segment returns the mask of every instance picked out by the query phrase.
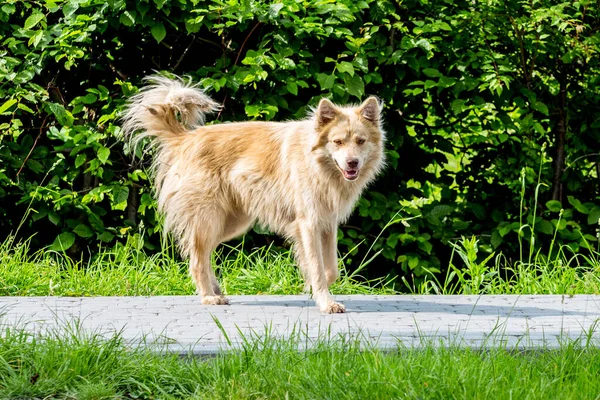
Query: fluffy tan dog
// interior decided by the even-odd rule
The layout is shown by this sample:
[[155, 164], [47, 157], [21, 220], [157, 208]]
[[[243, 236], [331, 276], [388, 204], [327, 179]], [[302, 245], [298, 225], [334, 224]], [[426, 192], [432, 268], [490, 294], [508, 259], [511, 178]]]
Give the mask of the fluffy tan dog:
[[127, 138], [134, 143], [146, 136], [156, 137], [158, 147], [155, 159], [157, 195], [159, 209], [165, 216], [165, 230], [173, 233], [184, 256], [190, 258], [190, 271], [204, 304], [223, 305], [229, 302], [222, 294], [210, 263], [211, 253], [220, 243], [242, 235], [257, 222], [293, 241], [299, 266], [320, 310], [327, 313], [342, 313], [346, 308], [332, 298], [328, 287], [338, 278], [337, 245], [337, 231], [339, 223], [347, 219], [362, 190], [374, 179], [383, 166], [384, 132], [381, 125], [381, 105], [376, 98], [370, 97], [359, 106], [340, 107], [323, 98], [313, 114], [305, 120], [288, 122], [238, 122], [203, 126], [205, 114], [217, 110], [219, 105], [193, 85], [159, 76], [146, 77], [149, 85], [131, 99], [125, 114], [123, 129]]

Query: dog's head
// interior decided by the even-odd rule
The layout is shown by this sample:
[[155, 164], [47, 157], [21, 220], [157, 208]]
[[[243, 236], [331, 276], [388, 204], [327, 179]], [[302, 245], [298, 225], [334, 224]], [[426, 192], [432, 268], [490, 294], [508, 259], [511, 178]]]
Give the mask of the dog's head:
[[383, 149], [384, 133], [381, 127], [381, 105], [377, 98], [370, 97], [358, 107], [338, 107], [327, 99], [322, 99], [315, 112], [316, 130], [319, 138], [317, 147], [322, 150], [321, 154], [330, 159], [346, 181], [357, 181], [361, 175], [361, 171], [365, 170], [371, 174], [376, 172], [380, 169], [383, 162]]

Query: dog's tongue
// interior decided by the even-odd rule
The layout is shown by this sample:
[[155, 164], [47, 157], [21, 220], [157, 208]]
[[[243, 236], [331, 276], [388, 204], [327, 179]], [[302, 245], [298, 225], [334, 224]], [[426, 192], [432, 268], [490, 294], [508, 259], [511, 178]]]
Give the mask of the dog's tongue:
[[353, 180], [357, 178], [358, 176], [358, 170], [353, 169], [351, 170], [343, 170], [344, 177], [349, 180]]

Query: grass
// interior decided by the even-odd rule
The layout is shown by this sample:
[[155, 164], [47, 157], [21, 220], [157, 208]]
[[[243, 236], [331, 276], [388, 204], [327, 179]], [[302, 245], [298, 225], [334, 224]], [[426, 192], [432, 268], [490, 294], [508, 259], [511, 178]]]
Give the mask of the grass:
[[[48, 295], [81, 296], [192, 295], [195, 289], [187, 270], [187, 263], [178, 260], [172, 247], [167, 247], [160, 253], [149, 255], [144, 251], [138, 237], [134, 235], [126, 244], [102, 250], [88, 262], [76, 261], [59, 253], [48, 251], [30, 252], [27, 243], [14, 243], [9, 239], [0, 245], [0, 296], [44, 296]], [[491, 255], [482, 260], [479, 254], [478, 241], [474, 238], [464, 238], [453, 246], [453, 253], [446, 276], [428, 275], [416, 285], [403, 279], [404, 285], [394, 286], [393, 279], [385, 278], [367, 281], [359, 275], [368, 263], [363, 263], [359, 269], [351, 273], [342, 268], [341, 278], [333, 285], [332, 292], [342, 294], [394, 294], [401, 290], [421, 294], [600, 294], [600, 257], [593, 251], [585, 255], [572, 252], [568, 246], [560, 247], [553, 258], [538, 254], [528, 259], [511, 264], [500, 255]], [[304, 282], [296, 266], [291, 251], [277, 251], [270, 247], [255, 249], [249, 253], [242, 251], [242, 245], [235, 247], [224, 246], [212, 259], [225, 294], [298, 294], [304, 291]]]
[[[144, 251], [138, 237], [133, 236], [125, 244], [102, 250], [88, 262], [74, 260], [60, 253], [46, 250], [31, 253], [27, 243], [14, 243], [9, 239], [0, 245], [0, 296], [130, 296], [153, 295], [192, 295], [196, 290], [189, 275], [187, 263], [178, 260], [172, 247], [167, 247], [160, 253], [149, 255]], [[298, 294], [304, 291], [304, 282], [294, 262], [291, 251], [276, 251], [270, 247], [255, 249], [249, 254], [241, 250], [241, 245], [237, 247], [225, 247], [212, 258], [223, 289], [228, 294]], [[396, 292], [385, 279], [366, 281], [359, 276], [359, 271], [349, 274], [342, 270], [342, 278], [332, 286], [332, 293], [357, 294], [388, 294]]]
[[[560, 246], [555, 256], [551, 258], [538, 252], [535, 256], [527, 260], [509, 264], [501, 254], [488, 256], [482, 261], [478, 255], [478, 240], [473, 238], [463, 238], [459, 243], [453, 244], [453, 252], [446, 275], [440, 279], [431, 275], [418, 285], [411, 285], [404, 279], [405, 284], [413, 293], [424, 294], [564, 294], [568, 295], [581, 294], [600, 294], [600, 260], [597, 252], [591, 251], [587, 255], [573, 252], [569, 246]], [[455, 262], [458, 257], [459, 263]]]
[[147, 399], [151, 398], [222, 399], [274, 398], [287, 399], [383, 399], [396, 398], [549, 399], [597, 399], [600, 392], [600, 350], [576, 342], [566, 343], [558, 350], [520, 352], [503, 349], [477, 350], [450, 347], [428, 346], [422, 349], [399, 349], [389, 352], [361, 348], [357, 342], [332, 339], [315, 343], [310, 350], [298, 351], [298, 345], [303, 339], [300, 335], [288, 341], [267, 338], [260, 341], [247, 340], [241, 350], [222, 354], [212, 358], [181, 357], [177, 355], [154, 353], [138, 348], [132, 348], [118, 335], [106, 339], [94, 334], [83, 335], [76, 329], [40, 338], [16, 329], [6, 328], [0, 336], [0, 398], [55, 399]]

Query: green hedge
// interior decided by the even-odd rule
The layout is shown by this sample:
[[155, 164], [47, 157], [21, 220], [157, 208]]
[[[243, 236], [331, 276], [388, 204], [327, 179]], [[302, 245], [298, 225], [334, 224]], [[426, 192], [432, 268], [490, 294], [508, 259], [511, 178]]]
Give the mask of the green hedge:
[[[3, 238], [12, 232], [26, 238], [36, 233], [33, 244], [67, 250], [72, 254], [92, 252], [101, 244], [109, 245], [134, 232], [142, 232], [149, 248], [157, 246], [160, 224], [145, 168], [148, 161], [126, 155], [119, 140], [119, 112], [126, 97], [136, 91], [142, 77], [157, 69], [188, 75], [201, 82], [209, 94], [226, 106], [215, 121], [300, 118], [324, 95], [339, 103], [357, 102], [374, 93], [385, 101], [388, 168], [359, 203], [354, 218], [340, 230], [341, 253], [354, 249], [346, 260], [355, 266], [386, 224], [391, 223], [372, 247], [382, 253], [370, 274], [393, 273], [417, 277], [446, 267], [451, 247], [447, 243], [466, 235], [477, 235], [485, 251], [502, 251], [509, 261], [519, 260], [521, 247], [529, 249], [532, 228], [537, 236], [532, 248], [547, 250], [552, 237], [578, 251], [595, 245], [600, 209], [599, 192], [600, 94], [600, 11], [598, 2], [514, 1], [350, 1], [319, 1], [81, 0], [8, 0], [0, 8], [0, 107], [2, 139], [0, 143], [0, 227]], [[353, 248], [365, 238], [367, 244]]]

